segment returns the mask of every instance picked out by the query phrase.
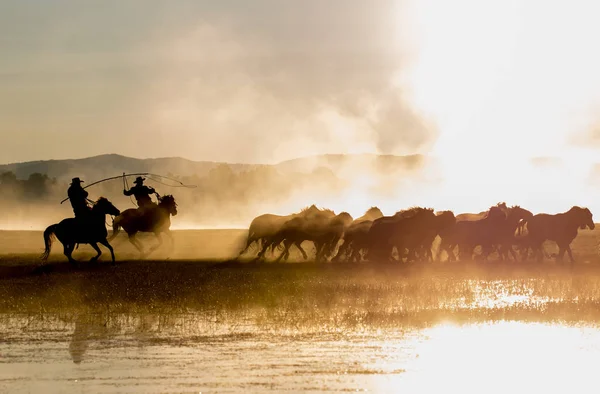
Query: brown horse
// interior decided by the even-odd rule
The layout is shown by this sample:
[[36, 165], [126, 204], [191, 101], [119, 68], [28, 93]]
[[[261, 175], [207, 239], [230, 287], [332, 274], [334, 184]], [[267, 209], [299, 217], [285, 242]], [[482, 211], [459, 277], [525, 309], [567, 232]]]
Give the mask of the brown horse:
[[426, 237], [426, 234], [430, 232], [435, 216], [433, 209], [418, 207], [414, 207], [409, 209], [397, 212], [393, 217], [383, 217], [374, 221], [367, 235], [368, 253], [368, 259], [381, 261], [392, 260], [392, 253], [395, 246], [401, 259], [402, 259], [405, 249], [413, 246]]
[[72, 218], [64, 219], [60, 223], [49, 226], [44, 232], [43, 236], [45, 245], [45, 250], [41, 257], [44, 262], [48, 259], [51, 250], [52, 242], [52, 237], [54, 234], [63, 245], [65, 255], [72, 264], [78, 263], [71, 257], [76, 244], [90, 244], [98, 254], [90, 260], [96, 262], [102, 253], [97, 244], [97, 242], [107, 247], [111, 253], [112, 261], [114, 264], [115, 260], [114, 250], [107, 239], [108, 233], [106, 227], [105, 219], [106, 215], [119, 215], [120, 211], [109, 201], [105, 197], [100, 197], [91, 209], [88, 220]]
[[578, 229], [584, 229], [587, 227], [592, 230], [595, 228], [591, 211], [587, 208], [573, 206], [569, 211], [553, 215], [549, 214], [538, 214], [526, 220], [528, 232], [525, 243], [527, 248], [532, 248], [537, 256], [538, 261], [543, 261], [543, 243], [547, 240], [554, 241], [559, 248], [559, 252], [556, 256], [558, 261], [562, 262], [565, 252], [567, 252], [570, 258], [571, 264], [575, 263], [570, 246], [578, 233]]
[[[245, 247], [241, 251], [237, 257], [241, 256], [248, 251], [253, 244], [257, 244], [259, 252], [260, 252], [266, 240], [272, 238], [282, 227], [287, 221], [297, 217], [313, 217], [319, 214], [321, 211], [314, 204], [309, 207], [302, 209], [301, 212], [287, 215], [264, 214], [257, 217], [251, 222]], [[308, 257], [306, 253], [299, 243], [295, 245], [301, 252], [305, 259]], [[276, 245], [270, 244], [272, 251]]]
[[516, 230], [520, 235], [520, 223], [528, 220], [533, 217], [533, 213], [517, 205], [509, 208], [506, 212], [507, 213], [506, 220], [500, 224], [491, 245], [484, 245], [484, 249], [483, 251], [486, 258], [495, 246], [501, 259], [508, 259], [508, 251], [512, 256], [514, 261], [517, 261], [517, 255], [512, 247], [514, 243]]
[[167, 195], [159, 197], [159, 204], [141, 212], [137, 209], [127, 209], [114, 219], [113, 224], [113, 233], [110, 239], [114, 239], [118, 234], [121, 226], [128, 235], [129, 240], [143, 256], [144, 254], [143, 246], [134, 236], [139, 232], [147, 232], [154, 233], [159, 243], [150, 249], [148, 253], [152, 252], [163, 244], [161, 233], [165, 233], [170, 239], [172, 249], [174, 245], [174, 240], [170, 231], [171, 222], [170, 217], [177, 215], [177, 205], [173, 196]]
[[343, 256], [349, 255], [356, 262], [360, 257], [360, 251], [364, 246], [359, 246], [361, 239], [364, 239], [374, 220], [378, 219], [384, 216], [380, 209], [376, 207], [371, 207], [364, 215], [354, 220], [345, 232], [342, 238], [343, 242], [332, 261], [337, 261], [341, 260]]
[[466, 255], [470, 259], [472, 258], [474, 249], [478, 246], [492, 245], [497, 238], [498, 240], [498, 234], [503, 223], [506, 219], [506, 212], [498, 205], [490, 208], [486, 216], [482, 219], [457, 221], [455, 225], [442, 232], [442, 243], [439, 251], [444, 250], [448, 253], [450, 261], [455, 260], [454, 250], [457, 245], [459, 248], [459, 258], [462, 260]]
[[436, 214], [435, 218], [432, 218], [431, 227], [424, 233], [424, 237], [420, 240], [416, 240], [417, 242], [413, 245], [408, 246], [409, 251], [407, 260], [415, 260], [418, 256], [426, 258], [429, 261], [433, 262], [434, 260], [433, 254], [431, 249], [434, 241], [437, 236], [456, 224], [456, 217], [452, 211], [441, 211]]
[[267, 247], [271, 244], [278, 245], [283, 242], [284, 249], [282, 253], [276, 261], [279, 262], [282, 258], [289, 259], [289, 249], [292, 244], [298, 244], [304, 241], [312, 241], [315, 245], [317, 262], [324, 259], [328, 250], [327, 246], [335, 241], [337, 245], [337, 241], [352, 221], [352, 217], [346, 211], [336, 215], [331, 210], [324, 210], [321, 215], [314, 217], [297, 217], [285, 223], [278, 233], [270, 239], [269, 243], [264, 246], [259, 256], [262, 257]]

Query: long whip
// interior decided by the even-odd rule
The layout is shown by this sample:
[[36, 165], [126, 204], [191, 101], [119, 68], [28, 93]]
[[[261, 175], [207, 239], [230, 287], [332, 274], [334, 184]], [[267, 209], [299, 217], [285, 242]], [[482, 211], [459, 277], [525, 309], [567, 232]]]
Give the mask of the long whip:
[[[86, 189], [92, 186], [106, 181], [118, 179], [123, 177], [124, 185], [126, 181], [126, 177], [131, 176], [151, 176], [169, 180], [177, 183], [180, 185], [169, 185], [161, 182], [155, 179], [150, 179], [156, 182], [168, 186], [173, 187], [196, 188], [198, 185], [187, 185], [180, 181], [176, 179], [156, 174], [150, 173], [137, 173], [127, 174], [123, 173], [122, 175], [106, 178], [92, 183], [84, 187], [83, 189]], [[62, 204], [70, 198], [68, 196], [59, 203]]]

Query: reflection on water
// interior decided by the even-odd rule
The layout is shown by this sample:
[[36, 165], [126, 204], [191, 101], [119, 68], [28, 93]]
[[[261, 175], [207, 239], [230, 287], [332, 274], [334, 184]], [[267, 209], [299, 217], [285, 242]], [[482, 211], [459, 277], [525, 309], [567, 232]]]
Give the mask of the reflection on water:
[[2, 315], [0, 319], [4, 336], [0, 343], [0, 392], [156, 392], [175, 391], [204, 392], [286, 390], [307, 391], [438, 392], [453, 389], [462, 392], [597, 392], [596, 370], [600, 362], [600, 330], [593, 325], [573, 326], [546, 323], [494, 322], [459, 325], [448, 323], [426, 328], [393, 328], [340, 332], [265, 331], [250, 325], [220, 327], [200, 316], [116, 315], [93, 314], [75, 316], [41, 315], [34, 316]]
[[[282, 279], [262, 282], [254, 277], [245, 282], [220, 280], [203, 284], [202, 292], [181, 293], [169, 305], [154, 301], [148, 309], [123, 297], [106, 282], [89, 281], [72, 288], [64, 279], [45, 293], [20, 299], [20, 292], [5, 293], [23, 305], [19, 310], [35, 310], [36, 304], [54, 308], [52, 313], [0, 313], [0, 392], [251, 392], [274, 391], [321, 392], [325, 391], [506, 393], [511, 392], [598, 392], [595, 372], [600, 362], [600, 326], [595, 325], [599, 312], [600, 286], [597, 278], [568, 276], [493, 280], [462, 280], [440, 277], [376, 280], [365, 277], [358, 285], [356, 280], [310, 280], [282, 283]], [[250, 288], [254, 283], [265, 283], [265, 287]], [[234, 295], [231, 289], [248, 286]]]

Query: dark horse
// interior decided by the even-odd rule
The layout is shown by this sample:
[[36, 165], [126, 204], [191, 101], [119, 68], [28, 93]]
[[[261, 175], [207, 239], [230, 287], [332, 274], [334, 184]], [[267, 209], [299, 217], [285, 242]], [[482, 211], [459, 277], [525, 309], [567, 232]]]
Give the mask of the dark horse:
[[158, 244], [150, 249], [149, 253], [155, 250], [162, 245], [161, 233], [167, 234], [171, 241], [171, 247], [175, 244], [170, 229], [171, 222], [169, 217], [177, 215], [177, 205], [172, 195], [166, 195], [159, 198], [158, 206], [154, 206], [149, 209], [147, 208], [140, 212], [138, 209], [127, 209], [117, 216], [113, 222], [113, 233], [110, 240], [114, 239], [118, 234], [121, 226], [128, 235], [129, 240], [142, 254], [144, 253], [142, 245], [134, 236], [139, 232], [149, 232], [154, 233], [159, 242]]
[[578, 233], [578, 228], [583, 229], [587, 227], [592, 230], [595, 228], [592, 215], [589, 209], [576, 206], [573, 206], [569, 211], [553, 215], [549, 214], [538, 214], [526, 220], [528, 233], [526, 237], [526, 248], [531, 247], [537, 255], [539, 261], [543, 261], [542, 246], [544, 241], [549, 240], [556, 242], [559, 248], [559, 252], [557, 256], [558, 261], [562, 261], [565, 251], [570, 256], [571, 264], [575, 263], [570, 246], [571, 242], [575, 239]]
[[43, 235], [45, 246], [45, 250], [41, 257], [44, 262], [48, 259], [51, 250], [52, 240], [54, 234], [64, 246], [64, 253], [72, 264], [77, 263], [71, 256], [76, 244], [90, 244], [98, 254], [90, 260], [96, 262], [102, 253], [97, 244], [99, 243], [105, 246], [110, 250], [113, 264], [115, 261], [115, 255], [112, 247], [107, 239], [108, 234], [105, 222], [105, 218], [106, 214], [115, 216], [120, 214], [120, 211], [110, 202], [105, 197], [100, 197], [94, 205], [90, 212], [89, 216], [86, 220], [71, 218], [64, 219], [60, 223], [51, 225], [45, 230]]

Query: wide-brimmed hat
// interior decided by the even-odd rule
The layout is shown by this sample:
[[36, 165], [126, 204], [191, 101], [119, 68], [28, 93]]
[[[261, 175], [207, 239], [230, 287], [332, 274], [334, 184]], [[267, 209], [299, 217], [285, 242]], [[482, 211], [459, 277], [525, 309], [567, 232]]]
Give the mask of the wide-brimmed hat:
[[81, 181], [79, 177], [74, 177], [76, 178], [72, 178], [72, 183], [70, 184], [79, 184], [84, 182], [82, 179]]
[[133, 183], [136, 184], [141, 183], [146, 179], [140, 176], [138, 176]]

